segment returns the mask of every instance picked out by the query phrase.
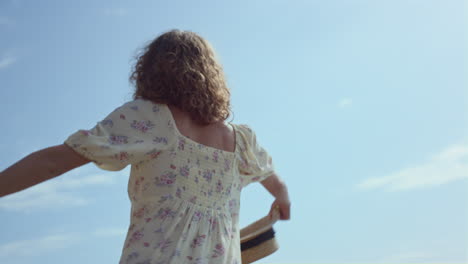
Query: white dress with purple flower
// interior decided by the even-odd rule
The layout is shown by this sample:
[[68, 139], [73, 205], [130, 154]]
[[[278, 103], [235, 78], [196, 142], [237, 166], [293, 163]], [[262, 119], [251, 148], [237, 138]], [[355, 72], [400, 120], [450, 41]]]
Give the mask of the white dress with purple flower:
[[264, 180], [274, 172], [271, 156], [256, 142], [255, 133], [246, 125], [232, 125], [236, 135], [236, 148], [233, 153], [200, 144], [186, 137], [179, 132], [168, 106], [140, 98], [128, 102], [117, 108], [90, 130], [79, 130], [68, 137], [64, 143], [105, 170], [118, 171], [130, 164], [131, 170], [128, 188], [128, 192], [131, 203], [131, 219], [119, 264], [194, 263], [241, 263], [240, 244], [238, 220], [240, 195], [242, 188], [252, 182]]

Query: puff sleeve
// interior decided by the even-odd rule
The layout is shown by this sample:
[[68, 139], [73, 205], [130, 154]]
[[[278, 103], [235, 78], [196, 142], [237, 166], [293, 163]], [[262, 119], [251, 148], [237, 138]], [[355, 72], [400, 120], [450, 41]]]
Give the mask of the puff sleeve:
[[273, 162], [271, 157], [268, 153], [263, 147], [258, 144], [256, 136], [254, 132], [249, 126], [245, 125], [238, 125], [237, 127], [238, 135], [240, 135], [240, 159], [238, 165], [241, 178], [242, 185], [245, 186], [253, 182], [262, 181], [274, 173], [274, 167]]
[[116, 171], [121, 170], [130, 164], [136, 164], [154, 158], [171, 143], [170, 131], [167, 126], [167, 121], [162, 118], [160, 113], [160, 106], [149, 101], [141, 99], [137, 99], [125, 103], [113, 111], [101, 121], [96, 124], [92, 129], [88, 130], [81, 129], [70, 135], [64, 142], [68, 146], [81, 155], [95, 163], [99, 168], [110, 171]]

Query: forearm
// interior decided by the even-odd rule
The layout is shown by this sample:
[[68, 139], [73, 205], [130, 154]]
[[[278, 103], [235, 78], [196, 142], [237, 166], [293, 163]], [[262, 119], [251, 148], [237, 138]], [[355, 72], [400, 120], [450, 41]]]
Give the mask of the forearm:
[[47, 158], [48, 149], [44, 149], [30, 154], [9, 167], [0, 173], [0, 197], [20, 191], [51, 178], [54, 176], [54, 170]]
[[284, 182], [277, 174], [273, 174], [266, 179], [261, 182], [261, 183], [275, 198], [284, 197], [288, 197], [288, 193], [286, 184]]

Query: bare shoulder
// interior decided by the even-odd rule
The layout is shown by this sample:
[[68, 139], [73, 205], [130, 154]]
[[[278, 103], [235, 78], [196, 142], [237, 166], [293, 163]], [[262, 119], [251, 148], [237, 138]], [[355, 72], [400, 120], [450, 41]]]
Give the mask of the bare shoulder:
[[226, 137], [229, 141], [229, 139], [234, 140], [236, 135], [235, 136], [236, 129], [234, 124], [226, 123], [222, 123], [218, 126], [220, 126], [219, 130], [224, 137]]
[[223, 141], [225, 143], [224, 147], [224, 151], [225, 150], [233, 152], [236, 150], [236, 143], [237, 139], [236, 134], [236, 130], [234, 126], [230, 124], [224, 123], [222, 124], [223, 138], [224, 138]]

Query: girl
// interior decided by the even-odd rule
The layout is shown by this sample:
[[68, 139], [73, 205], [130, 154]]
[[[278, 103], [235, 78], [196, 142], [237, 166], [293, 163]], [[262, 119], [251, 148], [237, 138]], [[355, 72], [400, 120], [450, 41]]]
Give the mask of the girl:
[[52, 178], [90, 162], [105, 170], [118, 171], [131, 164], [131, 172], [128, 189], [131, 206], [131, 220], [119, 263], [241, 263], [238, 219], [240, 191], [249, 183], [260, 182], [276, 198], [271, 207], [280, 209], [280, 220], [290, 219], [290, 202], [285, 184], [275, 173], [271, 157], [258, 143], [254, 132], [248, 126], [224, 122], [230, 115], [230, 93], [226, 85], [223, 72], [209, 43], [193, 32], [173, 30], [159, 36], [145, 48], [139, 57], [130, 78], [136, 88], [133, 99], [117, 108], [90, 130], [78, 130], [67, 138], [63, 144], [51, 147], [32, 153], [0, 173], [0, 196], [11, 194]]

